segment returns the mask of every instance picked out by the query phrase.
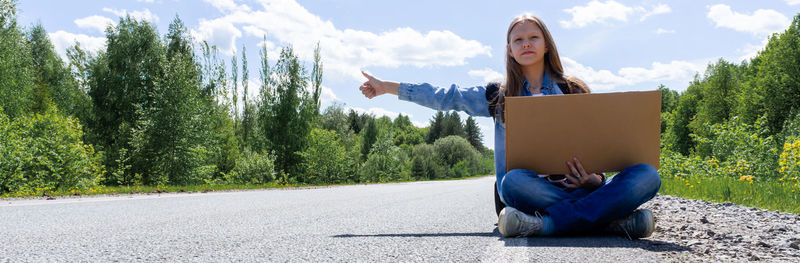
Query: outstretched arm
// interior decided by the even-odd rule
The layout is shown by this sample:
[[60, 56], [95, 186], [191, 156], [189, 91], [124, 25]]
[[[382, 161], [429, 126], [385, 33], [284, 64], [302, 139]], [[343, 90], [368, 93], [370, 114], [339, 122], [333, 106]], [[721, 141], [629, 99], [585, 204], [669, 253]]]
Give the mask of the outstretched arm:
[[489, 110], [489, 104], [486, 98], [486, 88], [481, 86], [474, 87], [463, 89], [455, 85], [449, 87], [439, 88], [426, 83], [415, 84], [381, 80], [367, 73], [362, 71], [362, 74], [368, 79], [359, 88], [364, 96], [371, 99], [386, 93], [397, 95], [399, 99], [414, 102], [418, 104], [435, 110], [446, 111], [452, 110], [463, 111], [472, 116], [480, 116], [491, 117]]

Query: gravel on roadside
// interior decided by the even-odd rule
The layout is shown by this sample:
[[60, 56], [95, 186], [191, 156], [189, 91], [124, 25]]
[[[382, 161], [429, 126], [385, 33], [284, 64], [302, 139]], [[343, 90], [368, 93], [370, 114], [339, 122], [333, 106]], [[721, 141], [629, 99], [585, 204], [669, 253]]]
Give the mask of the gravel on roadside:
[[754, 261], [775, 262], [800, 262], [800, 215], [746, 207], [729, 203], [713, 203], [708, 201], [687, 199], [665, 195], [659, 195], [641, 207], [651, 209], [656, 217], [656, 232], [644, 241], [649, 242], [652, 250], [658, 251], [668, 262], [750, 262]]

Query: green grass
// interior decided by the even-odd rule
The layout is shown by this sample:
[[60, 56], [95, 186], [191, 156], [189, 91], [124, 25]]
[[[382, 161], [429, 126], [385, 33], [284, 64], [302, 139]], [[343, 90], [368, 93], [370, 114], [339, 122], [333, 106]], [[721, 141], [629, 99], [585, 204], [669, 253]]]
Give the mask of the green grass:
[[[330, 184], [280, 184], [275, 182], [268, 184], [260, 184], [256, 185], [250, 184], [245, 185], [227, 184], [211, 184], [180, 186], [102, 186], [94, 187], [84, 190], [61, 190], [49, 191], [42, 189], [35, 189], [30, 192], [20, 192], [0, 194], [0, 198], [38, 197], [47, 196], [81, 196], [102, 195], [125, 194], [158, 193], [191, 192], [225, 191], [236, 190], [247, 190], [266, 189], [296, 187], [330, 186], [345, 185], [366, 184], [351, 182], [352, 183]], [[423, 181], [456, 180], [483, 177], [488, 175], [477, 175], [473, 176], [460, 178], [449, 178], [426, 180], [402, 180], [381, 183], [389, 183]]]
[[688, 176], [662, 176], [662, 185], [659, 193], [687, 198], [707, 200], [713, 202], [729, 202], [741, 205], [798, 214], [800, 210], [800, 184], [797, 178], [781, 179], [760, 179], [749, 177], [734, 178], [730, 177]]

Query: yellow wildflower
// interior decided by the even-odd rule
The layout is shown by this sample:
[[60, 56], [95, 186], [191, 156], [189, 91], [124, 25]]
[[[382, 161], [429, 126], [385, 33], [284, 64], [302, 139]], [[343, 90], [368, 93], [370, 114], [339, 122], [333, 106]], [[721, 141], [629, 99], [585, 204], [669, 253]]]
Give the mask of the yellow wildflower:
[[742, 176], [737, 180], [742, 181], [746, 180], [748, 181], [752, 181], [753, 177], [752, 179], [752, 176]]

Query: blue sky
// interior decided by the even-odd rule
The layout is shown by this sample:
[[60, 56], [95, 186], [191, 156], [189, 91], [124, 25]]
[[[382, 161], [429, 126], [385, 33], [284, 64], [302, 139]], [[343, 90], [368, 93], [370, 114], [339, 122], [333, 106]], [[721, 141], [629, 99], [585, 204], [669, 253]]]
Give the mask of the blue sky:
[[[407, 82], [425, 82], [441, 85], [477, 86], [499, 77], [504, 70], [505, 35], [509, 22], [518, 14], [529, 12], [542, 18], [553, 35], [567, 74], [580, 77], [596, 92], [651, 90], [661, 84], [682, 92], [696, 73], [702, 74], [708, 64], [721, 58], [738, 63], [753, 56], [764, 46], [769, 35], [785, 30], [800, 11], [800, 0], [744, 1], [570, 1], [470, 1], [266, 0], [202, 0], [58, 1], [28, 0], [18, 3], [20, 25], [42, 23], [61, 55], [66, 47], [79, 40], [84, 48], [98, 50], [104, 47], [104, 28], [126, 14], [152, 22], [163, 36], [176, 14], [182, 19], [196, 41], [204, 40], [219, 47], [227, 63], [234, 51], [240, 54], [242, 45], [246, 45], [252, 86], [257, 86], [258, 52], [266, 34], [270, 60], [274, 63], [281, 47], [291, 45], [309, 67], [314, 44], [321, 42], [324, 67], [323, 108], [334, 102], [364, 112], [395, 117], [399, 112], [410, 116], [415, 125], [425, 126], [435, 111], [387, 95], [368, 100], [359, 93], [358, 87], [363, 80], [358, 71], [364, 69], [383, 79]], [[493, 149], [492, 119], [478, 117], [484, 136], [484, 144]]]

